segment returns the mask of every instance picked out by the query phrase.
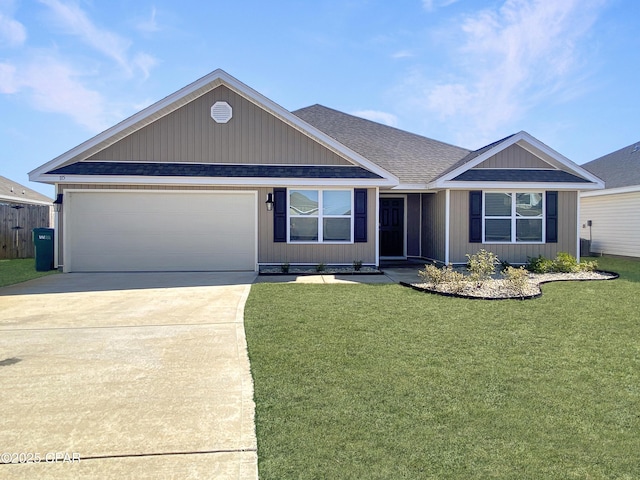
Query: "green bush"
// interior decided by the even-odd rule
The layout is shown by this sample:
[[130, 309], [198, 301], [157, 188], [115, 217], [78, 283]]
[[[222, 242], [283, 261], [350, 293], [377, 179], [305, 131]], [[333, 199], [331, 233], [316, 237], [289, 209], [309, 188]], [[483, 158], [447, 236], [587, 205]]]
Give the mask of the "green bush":
[[580, 271], [576, 258], [569, 254], [564, 252], [559, 252], [553, 262], [553, 272], [564, 273], [574, 273]]
[[559, 252], [554, 260], [547, 259], [541, 255], [537, 257], [529, 257], [526, 265], [526, 269], [533, 273], [543, 274], [544, 273], [573, 273], [583, 271], [594, 271], [597, 267], [597, 261], [578, 263], [576, 258], [565, 252]]
[[538, 257], [528, 257], [525, 267], [530, 272], [538, 274], [548, 273], [553, 271], [553, 261], [546, 258], [541, 255], [536, 256]]
[[481, 249], [475, 255], [465, 254], [468, 259], [467, 268], [471, 273], [470, 277], [472, 281], [476, 282], [481, 285], [485, 281], [490, 279], [495, 272], [496, 266], [499, 262], [497, 255], [491, 252]]
[[503, 273], [504, 279], [508, 289], [520, 296], [524, 296], [527, 292], [528, 280], [528, 271], [523, 267], [516, 268], [512, 266], [508, 266]]
[[353, 269], [356, 271], [360, 271], [362, 267], [363, 263], [362, 260], [354, 260], [353, 263]]
[[445, 266], [439, 268], [433, 265], [425, 265], [425, 269], [418, 272], [419, 275], [424, 283], [429, 283], [436, 287], [446, 283], [450, 291], [457, 293], [463, 290], [466, 284], [465, 277], [461, 272], [455, 271], [451, 265]]

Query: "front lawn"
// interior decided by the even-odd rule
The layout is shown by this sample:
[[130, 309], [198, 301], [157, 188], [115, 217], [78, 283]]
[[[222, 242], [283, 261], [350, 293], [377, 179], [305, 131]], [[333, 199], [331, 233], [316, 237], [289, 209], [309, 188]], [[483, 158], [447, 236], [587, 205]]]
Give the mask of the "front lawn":
[[535, 300], [482, 301], [441, 297], [394, 285], [255, 284], [245, 309], [246, 330], [255, 389], [260, 479], [471, 479], [573, 479], [640, 479], [640, 262], [599, 257], [600, 268], [621, 273], [621, 278], [613, 281], [553, 283], [543, 286], [543, 296]]
[[32, 257], [25, 259], [0, 260], [0, 287], [18, 283], [40, 277], [55, 273], [57, 273], [57, 270], [38, 272], [35, 269], [35, 261]]

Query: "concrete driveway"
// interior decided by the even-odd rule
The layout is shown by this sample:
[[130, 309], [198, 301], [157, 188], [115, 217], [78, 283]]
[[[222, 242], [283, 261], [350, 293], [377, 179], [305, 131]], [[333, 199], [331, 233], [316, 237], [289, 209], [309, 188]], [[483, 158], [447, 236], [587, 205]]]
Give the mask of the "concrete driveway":
[[[252, 384], [244, 334], [243, 311], [254, 273], [106, 273], [53, 275], [0, 290], [0, 479], [88, 478], [149, 479], [177, 478], [257, 479], [257, 461]], [[39, 463], [5, 464], [7, 460], [21, 461], [39, 459]]]

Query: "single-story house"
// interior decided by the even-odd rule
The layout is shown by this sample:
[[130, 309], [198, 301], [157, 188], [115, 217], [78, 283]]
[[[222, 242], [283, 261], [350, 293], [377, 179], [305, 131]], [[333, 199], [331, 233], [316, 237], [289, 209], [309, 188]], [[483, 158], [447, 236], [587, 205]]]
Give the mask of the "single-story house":
[[0, 175], [0, 259], [28, 258], [34, 256], [34, 247], [32, 239], [32, 228], [48, 227], [52, 224], [53, 216], [52, 199], [34, 190], [8, 178]]
[[604, 180], [606, 186], [604, 190], [582, 192], [580, 200], [580, 219], [582, 227], [582, 237], [591, 239], [591, 252], [598, 254], [607, 254], [636, 257], [640, 257], [640, 141], [582, 165], [585, 169]]
[[382, 258], [418, 258], [456, 264], [467, 262], [465, 255], [484, 248], [513, 263], [525, 263], [528, 256], [553, 256], [560, 251], [579, 254], [578, 192], [603, 188], [603, 181], [523, 131], [481, 148], [474, 152], [317, 105], [290, 112], [220, 69], [215, 71], [30, 172], [31, 180], [54, 184], [63, 206], [58, 213], [57, 262], [66, 271], [256, 270], [265, 265], [290, 264], [379, 265]]

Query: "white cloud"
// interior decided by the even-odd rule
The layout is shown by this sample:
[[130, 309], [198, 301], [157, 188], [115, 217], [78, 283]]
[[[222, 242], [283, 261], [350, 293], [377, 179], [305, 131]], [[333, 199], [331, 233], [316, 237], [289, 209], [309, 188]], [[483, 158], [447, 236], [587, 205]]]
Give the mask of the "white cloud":
[[144, 53], [130, 56], [129, 51], [131, 45], [130, 41], [113, 32], [97, 27], [79, 6], [73, 3], [65, 3], [59, 0], [38, 0], [43, 4], [47, 6], [53, 14], [56, 22], [70, 34], [79, 37], [88, 45], [119, 64], [129, 75], [133, 74], [136, 68], [140, 68], [145, 77], [149, 75], [147, 70], [155, 64], [152, 56]]
[[30, 104], [37, 110], [58, 113], [70, 116], [77, 123], [94, 132], [98, 132], [106, 128], [112, 120], [108, 115], [103, 97], [99, 92], [86, 88], [80, 80], [80, 75], [71, 67], [49, 55], [43, 55], [31, 59], [22, 65], [0, 64], [0, 85], [4, 85], [0, 93], [24, 94]]
[[[581, 43], [596, 20], [604, 0], [564, 0], [560, 2], [549, 2], [545, 0], [506, 0], [499, 9], [486, 9], [464, 17], [457, 30], [450, 32], [452, 38], [462, 38], [462, 42], [452, 47], [449, 56], [453, 59], [452, 69], [439, 77], [415, 72], [409, 76], [402, 89], [412, 100], [413, 105], [451, 124], [457, 131], [474, 132], [485, 140], [495, 140], [492, 135], [510, 123], [519, 119], [529, 109], [571, 86], [581, 75], [583, 47]], [[468, 141], [467, 135], [458, 139]]]
[[23, 24], [12, 18], [0, 12], [0, 45], [6, 45], [13, 47], [21, 46], [26, 41], [27, 33]]
[[432, 11], [438, 8], [446, 7], [455, 3], [460, 0], [422, 0], [423, 7], [428, 11]]
[[359, 111], [352, 112], [353, 115], [357, 116], [374, 121], [385, 124], [389, 126], [397, 126], [398, 120], [396, 116], [390, 113], [380, 111], [370, 110], [361, 110]]
[[137, 23], [136, 28], [140, 31], [146, 33], [151, 33], [158, 32], [160, 29], [157, 22], [156, 18], [157, 14], [157, 11], [155, 7], [153, 7], [149, 18], [144, 20]]
[[413, 53], [407, 50], [401, 50], [392, 54], [392, 58], [396, 59], [409, 58], [414, 57]]

